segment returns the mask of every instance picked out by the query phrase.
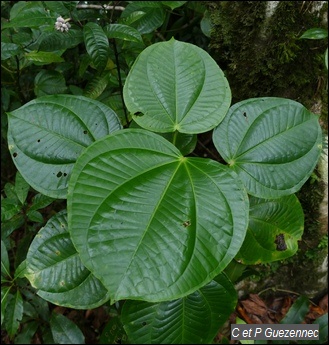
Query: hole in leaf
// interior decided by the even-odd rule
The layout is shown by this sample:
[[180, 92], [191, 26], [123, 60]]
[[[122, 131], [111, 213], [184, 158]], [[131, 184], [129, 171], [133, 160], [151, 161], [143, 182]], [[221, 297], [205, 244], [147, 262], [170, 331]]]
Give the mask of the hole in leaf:
[[42, 140], [38, 139], [37, 142], [40, 142]]
[[84, 134], [88, 134], [88, 131], [86, 130], [83, 131]]
[[146, 322], [142, 322], [142, 326], [145, 326], [146, 324]]
[[59, 178], [60, 177], [63, 175], [62, 172], [58, 172], [56, 176]]
[[14, 159], [16, 157], [17, 157], [18, 154], [15, 152], [13, 154]]

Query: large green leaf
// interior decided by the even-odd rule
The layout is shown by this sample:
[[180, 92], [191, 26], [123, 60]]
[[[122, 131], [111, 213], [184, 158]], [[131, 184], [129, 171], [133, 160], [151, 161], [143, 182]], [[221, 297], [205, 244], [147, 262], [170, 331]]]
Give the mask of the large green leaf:
[[208, 53], [196, 46], [171, 39], [170, 41], [157, 43], [148, 47], [138, 56], [127, 77], [124, 87], [124, 98], [127, 108], [133, 115], [135, 121], [142, 127], [155, 132], [172, 132], [177, 131], [192, 134], [209, 131], [221, 122], [228, 110], [231, 100], [231, 93], [228, 82], [222, 71]]
[[218, 151], [231, 168], [236, 171], [246, 187], [249, 194], [263, 198], [276, 198], [297, 192], [310, 176], [316, 165], [320, 156], [322, 147], [322, 133], [318, 118], [299, 103], [288, 99], [271, 97], [249, 99], [235, 104], [230, 109], [226, 117], [213, 132], [213, 141]]
[[252, 265], [260, 263], [266, 263], [278, 260], [282, 260], [291, 256], [297, 252], [298, 248], [298, 243], [301, 239], [304, 227], [304, 217], [303, 210], [296, 196], [292, 195], [270, 200], [250, 197], [250, 205], [249, 224], [245, 240], [236, 258], [245, 264]]
[[122, 322], [126, 331], [130, 341], [135, 344], [204, 344], [211, 343], [219, 329], [222, 326], [236, 306], [237, 298], [237, 294], [233, 284], [223, 275], [220, 276], [192, 294], [180, 299], [158, 303], [152, 303], [141, 301], [135, 301], [129, 300], [125, 302], [122, 311]]
[[68, 181], [73, 166], [77, 158], [86, 147], [96, 140], [112, 132], [122, 128], [117, 116], [110, 108], [99, 102], [81, 96], [63, 95], [41, 97], [30, 102], [15, 111], [8, 113], [8, 144], [14, 163], [26, 181], [35, 189], [41, 193], [54, 198], [66, 198]]
[[112, 302], [123, 299], [140, 299], [155, 302], [183, 297], [206, 284], [216, 275], [221, 272], [237, 253], [244, 239], [248, 220], [248, 199], [242, 184], [235, 174], [229, 168], [209, 159], [183, 157], [177, 148], [159, 135], [139, 129], [127, 129], [115, 133], [97, 141], [86, 149], [76, 162], [69, 185], [68, 200], [69, 228], [72, 240], [80, 255], [83, 264], [100, 279], [106, 288], [110, 291]]
[[298, 298], [293, 304], [285, 316], [280, 322], [282, 324], [301, 324], [309, 310], [310, 303], [309, 299], [305, 296], [304, 297], [303, 295], [298, 297]]
[[44, 228], [39, 231], [32, 242], [27, 255], [26, 266], [26, 276], [29, 280], [32, 286], [39, 290], [38, 295], [50, 302], [59, 305], [79, 309], [85, 309], [94, 308], [106, 302], [109, 298], [108, 292], [98, 279], [93, 276], [82, 264], [78, 254], [72, 243], [67, 227], [67, 219], [66, 210], [58, 213], [49, 220]]
[[[128, 4], [122, 14], [120, 18], [120, 22], [131, 26], [137, 29], [141, 34], [145, 34], [150, 33], [157, 29], [163, 24], [165, 17], [165, 11], [162, 4], [157, 1], [136, 1]], [[135, 21], [131, 19], [135, 17]]]
[[102, 71], [106, 66], [109, 55], [109, 42], [107, 37], [101, 26], [94, 22], [90, 22], [85, 24], [83, 28], [83, 32], [86, 49], [92, 60], [96, 68], [97, 69]]

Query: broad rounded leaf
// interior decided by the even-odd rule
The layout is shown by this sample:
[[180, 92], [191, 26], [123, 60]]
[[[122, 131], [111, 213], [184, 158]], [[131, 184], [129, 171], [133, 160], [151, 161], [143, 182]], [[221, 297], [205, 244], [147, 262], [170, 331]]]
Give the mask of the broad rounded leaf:
[[41, 193], [54, 198], [66, 198], [68, 181], [75, 161], [85, 148], [98, 139], [112, 132], [122, 128], [117, 116], [110, 108], [99, 102], [81, 96], [63, 95], [41, 97], [30, 102], [15, 111], [8, 113], [8, 144], [14, 163], [24, 178], [33, 188]]
[[135, 301], [129, 300], [125, 302], [122, 311], [122, 322], [127, 333], [129, 340], [136, 344], [204, 344], [211, 343], [219, 329], [222, 326], [236, 306], [237, 298], [237, 294], [235, 289], [231, 282], [222, 274], [202, 288], [183, 298], [171, 301], [167, 301], [159, 303], [152, 303], [141, 301]]
[[155, 132], [172, 132], [177, 131], [192, 134], [209, 131], [220, 123], [228, 111], [231, 100], [231, 93], [228, 82], [222, 71], [208, 53], [194, 45], [171, 39], [170, 41], [157, 43], [150, 46], [143, 50], [134, 63], [127, 77], [123, 90], [125, 103], [128, 109], [133, 115], [135, 121], [142, 127]]
[[138, 129], [125, 129], [99, 140], [86, 149], [76, 162], [69, 185], [68, 200], [69, 228], [72, 240], [79, 253], [83, 263], [103, 284], [110, 291], [112, 302], [123, 299], [140, 299], [155, 302], [183, 297], [208, 283], [214, 276], [221, 272], [237, 253], [244, 239], [248, 220], [248, 198], [241, 182], [229, 168], [209, 159], [184, 157], [175, 146], [157, 134]]
[[295, 254], [298, 249], [298, 243], [301, 239], [304, 227], [304, 217], [303, 210], [296, 196], [292, 195], [270, 200], [250, 197], [250, 205], [249, 224], [245, 240], [236, 258], [245, 264], [252, 265], [262, 263], [268, 263], [273, 261], [282, 260]]
[[44, 228], [41, 229], [35, 237], [31, 244], [27, 255], [26, 266], [26, 276], [29, 280], [32, 286], [39, 290], [38, 295], [50, 302], [59, 305], [79, 309], [84, 309], [95, 308], [104, 303], [110, 298], [108, 292], [98, 279], [93, 276], [82, 264], [78, 254], [72, 243], [67, 227], [67, 219], [66, 210], [58, 213], [49, 220]]
[[108, 39], [101, 26], [94, 22], [90, 22], [85, 24], [83, 28], [83, 32], [86, 49], [92, 60], [96, 68], [96, 69], [103, 70], [106, 66], [109, 55], [109, 43]]
[[271, 97], [255, 98], [237, 103], [231, 107], [226, 117], [213, 132], [213, 141], [216, 148], [223, 158], [238, 175], [245, 185], [249, 194], [263, 198], [276, 198], [297, 192], [310, 176], [316, 165], [320, 156], [322, 148], [322, 133], [318, 118], [299, 103], [288, 99]]

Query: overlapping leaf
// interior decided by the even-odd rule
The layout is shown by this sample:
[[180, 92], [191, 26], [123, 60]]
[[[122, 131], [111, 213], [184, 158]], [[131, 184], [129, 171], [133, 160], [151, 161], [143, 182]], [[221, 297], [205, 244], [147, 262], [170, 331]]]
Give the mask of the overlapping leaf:
[[67, 220], [66, 211], [61, 211], [51, 218], [43, 229], [41, 229], [34, 239], [28, 251], [26, 263], [26, 275], [33, 287], [39, 290], [38, 295], [51, 303], [63, 306], [79, 309], [83, 309], [94, 308], [104, 303], [110, 298], [107, 290], [98, 279], [93, 276], [83, 265], [76, 250], [73, 245], [67, 230]]
[[302, 208], [296, 196], [292, 195], [271, 200], [261, 199], [253, 197], [250, 198], [250, 205], [249, 224], [245, 240], [236, 258], [247, 264], [252, 265], [260, 263], [266, 263], [278, 260], [282, 260], [291, 256], [297, 252], [298, 248], [298, 242], [303, 234], [304, 224], [304, 216]]
[[129, 338], [133, 343], [144, 344], [204, 344], [211, 343], [219, 329], [227, 319], [230, 314], [234, 309], [237, 301], [237, 294], [234, 287], [224, 274], [222, 274], [205, 286], [193, 293], [183, 298], [175, 300], [158, 303], [153, 303], [138, 301], [126, 301], [122, 310], [122, 322]]
[[8, 113], [9, 128], [8, 133], [8, 144], [14, 163], [26, 181], [39, 192], [54, 198], [66, 198], [68, 181], [73, 166], [77, 158], [86, 147], [96, 140], [116, 130], [121, 129], [121, 125], [117, 116], [110, 108], [99, 102], [81, 96], [61, 95], [41, 97], [30, 102], [15, 111]]
[[288, 99], [271, 97], [265, 97], [246, 100], [233, 105], [225, 118], [213, 132], [213, 141], [218, 151], [234, 171], [236, 171], [246, 187], [249, 194], [263, 198], [276, 198], [297, 192], [310, 176], [316, 165], [320, 156], [322, 147], [322, 133], [318, 118], [299, 103]]
[[209, 159], [191, 158], [183, 157], [177, 148], [159, 135], [139, 129], [125, 129], [99, 140], [86, 149], [76, 162], [69, 185], [68, 201], [69, 227], [72, 240], [79, 253], [83, 263], [106, 287], [110, 291], [112, 302], [123, 299], [141, 299], [152, 302], [175, 299], [185, 296], [206, 284], [226, 266], [236, 254], [240, 247], [244, 238], [248, 219], [248, 198], [241, 183], [234, 172], [227, 167]]
[[222, 71], [208, 53], [196, 46], [171, 39], [170, 41], [157, 43], [148, 47], [138, 56], [127, 77], [124, 87], [124, 98], [127, 108], [133, 115], [135, 121], [142, 127], [155, 132], [179, 132], [192, 134], [204, 132], [212, 129], [221, 122], [229, 108], [231, 100], [231, 92], [227, 80]]

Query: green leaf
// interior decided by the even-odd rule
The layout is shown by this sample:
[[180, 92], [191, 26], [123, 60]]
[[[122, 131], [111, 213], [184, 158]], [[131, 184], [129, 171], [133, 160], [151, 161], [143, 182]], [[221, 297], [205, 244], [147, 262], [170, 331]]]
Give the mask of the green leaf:
[[[136, 1], [128, 4], [122, 14], [120, 18], [121, 23], [124, 24], [130, 25], [138, 30], [140, 34], [144, 34], [151, 33], [162, 25], [164, 21], [165, 17], [165, 11], [162, 4], [157, 1]], [[141, 15], [142, 11], [145, 14]]]
[[17, 200], [10, 199], [6, 198], [6, 199], [1, 200], [1, 222], [9, 220], [21, 211], [22, 206], [17, 203]]
[[49, 220], [44, 228], [40, 230], [33, 240], [28, 252], [26, 262], [26, 275], [32, 286], [39, 290], [38, 295], [51, 303], [77, 309], [86, 309], [95, 308], [104, 303], [110, 298], [108, 292], [104, 287], [83, 265], [76, 250], [73, 245], [67, 230], [67, 221], [66, 210], [58, 213]]
[[111, 317], [110, 321], [108, 322], [104, 328], [100, 337], [99, 343], [102, 344], [129, 344], [126, 333], [121, 322], [119, 316], [114, 316], [116, 317]]
[[139, 129], [124, 129], [99, 140], [87, 148], [78, 159], [74, 167], [69, 184], [68, 201], [69, 229], [73, 242], [79, 253], [83, 263], [110, 291], [112, 302], [123, 299], [140, 299], [155, 302], [183, 297], [201, 287], [222, 271], [237, 253], [245, 236], [248, 218], [248, 199], [243, 186], [235, 174], [229, 168], [209, 159], [185, 157], [181, 155], [178, 149], [159, 135]]
[[110, 71], [105, 70], [99, 75], [94, 76], [88, 83], [85, 88], [84, 92], [84, 96], [94, 99], [96, 99], [101, 95], [108, 85], [112, 75]]
[[211, 15], [209, 11], [205, 11], [204, 14], [204, 15], [200, 23], [200, 27], [204, 35], [210, 38], [211, 36], [211, 31], [213, 26], [211, 18]]
[[174, 9], [182, 6], [188, 1], [161, 1], [161, 3], [165, 6], [167, 6], [171, 8], [171, 10], [175, 10]]
[[317, 117], [299, 103], [288, 99], [272, 97], [250, 99], [234, 104], [230, 109], [225, 118], [213, 132], [213, 141], [216, 148], [223, 158], [238, 175], [244, 183], [249, 194], [262, 198], [276, 198], [297, 192], [310, 176], [314, 169], [320, 156], [322, 147], [322, 131]]
[[64, 93], [67, 91], [66, 83], [63, 74], [57, 71], [49, 70], [42, 70], [36, 75], [34, 83], [35, 83], [34, 91], [37, 97], [41, 97], [47, 95], [59, 94]]
[[8, 144], [14, 163], [26, 181], [37, 191], [50, 197], [66, 199], [67, 185], [74, 164], [77, 158], [86, 147], [96, 140], [116, 130], [121, 129], [121, 125], [117, 116], [110, 108], [101, 103], [82, 96], [62, 95], [41, 97], [29, 102], [20, 108], [8, 114], [9, 127], [8, 132]]
[[[189, 154], [193, 152], [196, 146], [197, 142], [197, 135], [195, 134], [188, 134], [176, 132], [172, 132], [174, 133], [156, 133], [158, 134], [165, 138], [170, 142], [174, 144], [181, 152], [184, 156]], [[133, 120], [130, 124], [129, 128], [142, 128], [134, 121]]]
[[53, 312], [50, 321], [50, 326], [53, 337], [56, 344], [85, 344], [85, 340], [83, 334], [76, 324], [66, 317], [60, 314]]
[[3, 324], [4, 318], [7, 306], [8, 297], [11, 287], [9, 286], [1, 286], [1, 325]]
[[55, 199], [53, 198], [51, 198], [43, 194], [41, 194], [39, 193], [35, 195], [32, 200], [32, 204], [29, 208], [29, 212], [30, 211], [38, 210], [44, 208], [52, 203]]
[[1, 60], [5, 60], [20, 53], [21, 52], [21, 48], [16, 44], [12, 43], [9, 43], [1, 42]]
[[309, 303], [310, 305], [309, 299], [305, 296], [300, 296], [293, 304], [285, 316], [280, 322], [280, 324], [301, 324], [309, 310]]
[[16, 293], [9, 298], [7, 303], [6, 312], [4, 316], [4, 322], [6, 331], [7, 331], [10, 338], [13, 339], [13, 338], [17, 332], [21, 321], [23, 316], [23, 300], [21, 294], [19, 290], [17, 290]]
[[34, 222], [38, 222], [42, 223], [43, 221], [43, 217], [41, 213], [35, 210], [30, 210], [27, 212], [27, 216], [30, 221]]
[[171, 301], [167, 301], [155, 304], [141, 301], [126, 301], [122, 310], [122, 322], [129, 338], [133, 343], [148, 344], [206, 344], [211, 343], [219, 329], [227, 319], [230, 314], [234, 309], [237, 301], [237, 296], [234, 287], [224, 275], [220, 275], [219, 282], [213, 281], [191, 294], [183, 298]]
[[18, 198], [22, 205], [25, 203], [30, 187], [30, 186], [25, 180], [19, 172], [16, 173], [15, 182], [15, 191]]
[[83, 32], [86, 49], [92, 60], [97, 70], [102, 71], [106, 66], [109, 55], [109, 43], [108, 39], [101, 26], [93, 22], [88, 22], [83, 28]]
[[246, 265], [253, 265], [261, 263], [267, 263], [288, 258], [296, 253], [298, 249], [298, 241], [300, 241], [304, 230], [304, 216], [302, 207], [295, 195], [292, 195], [270, 200], [266, 199], [260, 199], [253, 197], [250, 198], [250, 205], [249, 224], [245, 240], [236, 258]]
[[320, 28], [313, 28], [304, 32], [300, 38], [301, 39], [323, 39], [328, 37], [328, 30]]
[[81, 30], [71, 29], [67, 32], [43, 32], [38, 39], [39, 45], [39, 50], [46, 52], [54, 52], [52, 51], [67, 49], [75, 47], [83, 41], [83, 34]]
[[1, 227], [1, 237], [4, 239], [8, 237], [13, 231], [19, 228], [25, 224], [25, 218], [23, 214], [19, 213], [15, 215], [7, 221], [6, 222], [2, 222]]
[[3, 241], [1, 239], [1, 279], [10, 277], [10, 269], [9, 260], [8, 256], [7, 249]]
[[37, 321], [31, 321], [24, 323], [22, 329], [19, 334], [15, 337], [15, 344], [31, 344], [32, 339], [37, 330], [39, 326], [39, 322]]
[[56, 21], [56, 16], [51, 16], [44, 8], [40, 8], [34, 7], [36, 8], [27, 8], [23, 10], [25, 11], [21, 11], [12, 19], [6, 23], [2, 23], [2, 29], [10, 27], [21, 28], [21, 27], [38, 28], [44, 25], [54, 25]]
[[31, 51], [33, 52], [25, 53], [25, 57], [26, 57], [28, 61], [31, 61], [46, 64], [63, 62], [64, 60], [62, 57], [55, 53], [51, 52], [35, 51]]
[[143, 42], [141, 35], [136, 29], [130, 26], [122, 24], [110, 24], [106, 26], [103, 29], [105, 33], [108, 38], [122, 39], [127, 41], [138, 42]]
[[170, 39], [170, 41], [157, 43], [148, 47], [138, 56], [127, 77], [123, 90], [126, 107], [134, 115], [133, 119], [142, 127], [155, 132], [177, 132], [193, 134], [209, 131], [220, 123], [226, 114], [231, 103], [231, 93], [228, 82], [222, 71], [208, 53], [194, 45]]

